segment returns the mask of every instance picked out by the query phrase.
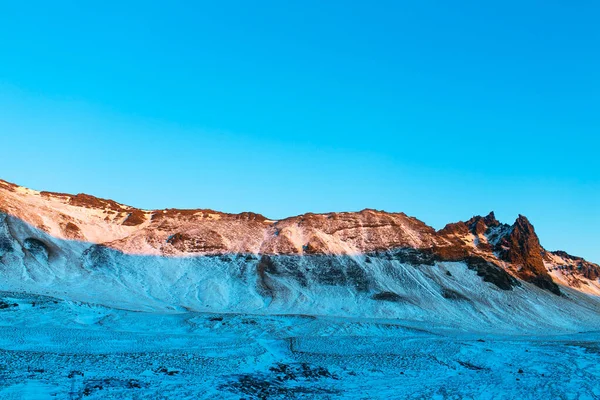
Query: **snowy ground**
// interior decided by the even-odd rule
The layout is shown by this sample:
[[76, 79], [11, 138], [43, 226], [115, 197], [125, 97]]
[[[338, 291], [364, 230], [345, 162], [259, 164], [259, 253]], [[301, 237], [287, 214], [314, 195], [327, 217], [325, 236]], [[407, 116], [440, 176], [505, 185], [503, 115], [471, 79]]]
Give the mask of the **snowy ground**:
[[198, 399], [294, 399], [298, 398], [415, 399], [600, 399], [600, 332], [582, 332], [565, 335], [527, 336], [468, 333], [417, 322], [300, 316], [183, 313], [164, 314], [127, 311], [39, 296], [0, 292], [0, 399]]

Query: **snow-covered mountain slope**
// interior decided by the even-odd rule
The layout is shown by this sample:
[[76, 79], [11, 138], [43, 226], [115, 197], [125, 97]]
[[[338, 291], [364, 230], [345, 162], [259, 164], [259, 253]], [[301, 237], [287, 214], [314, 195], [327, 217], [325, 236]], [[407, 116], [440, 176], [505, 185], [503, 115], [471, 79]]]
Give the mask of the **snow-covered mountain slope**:
[[509, 332], [551, 330], [571, 332], [600, 329], [599, 266], [560, 252], [550, 253], [542, 248], [531, 224], [522, 215], [512, 226], [499, 223], [492, 214], [449, 225], [439, 232], [412, 217], [372, 210], [350, 213], [310, 214], [274, 221], [253, 213], [228, 214], [207, 210], [141, 210], [86, 195], [69, 195], [34, 191], [0, 181], [0, 290], [42, 294], [133, 310], [232, 312], [267, 314], [299, 314], [415, 320], [472, 330], [494, 329]]

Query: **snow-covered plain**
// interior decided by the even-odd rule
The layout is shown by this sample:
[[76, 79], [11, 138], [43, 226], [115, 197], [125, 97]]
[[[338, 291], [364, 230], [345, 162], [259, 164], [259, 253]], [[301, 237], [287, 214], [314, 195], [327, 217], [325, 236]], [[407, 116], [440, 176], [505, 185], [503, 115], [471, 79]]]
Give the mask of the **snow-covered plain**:
[[595, 399], [600, 398], [600, 332], [586, 332], [558, 335], [499, 335], [488, 333], [470, 333], [413, 321], [302, 316], [198, 313], [192, 312], [172, 314], [127, 311], [41, 296], [2, 292], [0, 316], [0, 398], [5, 399], [278, 399], [339, 399]]

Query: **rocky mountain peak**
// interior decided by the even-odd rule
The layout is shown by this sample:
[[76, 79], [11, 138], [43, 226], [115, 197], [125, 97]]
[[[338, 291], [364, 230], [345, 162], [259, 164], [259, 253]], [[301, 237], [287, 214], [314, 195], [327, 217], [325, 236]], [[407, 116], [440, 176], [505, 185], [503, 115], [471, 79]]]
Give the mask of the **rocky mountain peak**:
[[500, 222], [496, 219], [494, 211], [491, 211], [488, 215], [483, 218], [483, 219], [485, 223], [488, 227], [495, 227], [500, 225]]
[[553, 281], [544, 265], [543, 257], [544, 251], [533, 226], [525, 216], [519, 215], [512, 227], [509, 234], [500, 240], [498, 244], [500, 256], [503, 260], [507, 261], [517, 266], [517, 274], [522, 279], [533, 283], [542, 288], [549, 290], [558, 295], [560, 291], [557, 285]]
[[484, 217], [477, 215], [465, 222], [461, 222], [449, 224], [439, 232], [444, 233], [453, 233], [459, 235], [467, 235], [469, 232], [476, 236], [483, 235], [487, 232], [489, 228], [500, 226], [501, 224], [496, 218], [493, 211]]
[[526, 216], [519, 214], [516, 220], [515, 219], [514, 227], [524, 232], [535, 235], [534, 228]]

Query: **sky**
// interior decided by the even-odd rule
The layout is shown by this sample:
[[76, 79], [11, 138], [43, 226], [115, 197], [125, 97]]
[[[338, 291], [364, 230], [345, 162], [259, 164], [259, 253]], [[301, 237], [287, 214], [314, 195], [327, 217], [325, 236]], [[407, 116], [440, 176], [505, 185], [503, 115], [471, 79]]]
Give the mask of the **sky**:
[[532, 221], [546, 249], [562, 249], [600, 263], [600, 50], [600, 5], [596, 2], [539, 1], [467, 2], [428, 1], [244, 1], [194, 2], [112, 1], [32, 1], [3, 3], [0, 8], [0, 178], [35, 189], [74, 193], [84, 192], [142, 208], [210, 208], [227, 212], [255, 211], [275, 219], [307, 212], [352, 211], [368, 208], [407, 212], [436, 228], [494, 210], [499, 219], [510, 224], [521, 213]]

